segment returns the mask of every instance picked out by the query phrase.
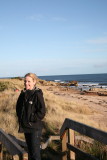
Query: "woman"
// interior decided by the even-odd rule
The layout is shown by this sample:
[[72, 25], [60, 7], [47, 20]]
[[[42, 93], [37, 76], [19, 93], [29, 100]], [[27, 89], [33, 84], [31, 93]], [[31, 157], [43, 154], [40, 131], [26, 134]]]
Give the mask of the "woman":
[[19, 127], [19, 131], [20, 133], [24, 133], [26, 142], [28, 147], [28, 159], [31, 160], [41, 160], [40, 151], [40, 141], [42, 129], [42, 119], [44, 118], [45, 114], [45, 105], [42, 90], [36, 87], [36, 82], [37, 78], [35, 74], [31, 73], [29, 73], [25, 75], [24, 80], [25, 89], [21, 91], [21, 92], [17, 101], [16, 110], [17, 115], [18, 117]]

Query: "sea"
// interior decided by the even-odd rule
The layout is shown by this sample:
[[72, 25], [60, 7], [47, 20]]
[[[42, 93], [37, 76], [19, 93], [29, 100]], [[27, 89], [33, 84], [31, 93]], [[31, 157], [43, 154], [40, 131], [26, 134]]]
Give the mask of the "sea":
[[[67, 75], [57, 75], [43, 76], [39, 76], [37, 77], [43, 80], [50, 81], [52, 81], [62, 83], [69, 83], [71, 81], [76, 81], [78, 82], [78, 86], [77, 87], [73, 86], [70, 87], [74, 87], [81, 90], [89, 90], [91, 88], [102, 88], [107, 89], [107, 73], [101, 73], [99, 74], [83, 74]], [[0, 79], [5, 78], [15, 78], [13, 77], [0, 77]]]
[[[70, 81], [74, 81], [74, 80], [78, 82], [78, 87], [76, 88], [84, 90], [89, 90], [91, 88], [102, 88], [107, 89], [107, 73], [102, 73], [100, 74], [85, 74], [69, 75], [57, 75], [43, 76], [39, 76], [40, 79], [48, 81], [52, 81], [62, 83], [68, 83]], [[70, 87], [75, 87], [73, 86], [72, 86]]]

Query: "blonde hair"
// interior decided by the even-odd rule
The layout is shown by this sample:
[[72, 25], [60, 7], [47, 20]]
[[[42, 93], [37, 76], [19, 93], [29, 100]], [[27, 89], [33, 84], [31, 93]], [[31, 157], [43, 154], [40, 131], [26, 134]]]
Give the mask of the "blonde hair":
[[28, 73], [23, 77], [26, 78], [28, 76], [32, 78], [33, 80], [33, 81], [37, 82], [37, 80], [38, 78], [36, 74], [32, 73]]

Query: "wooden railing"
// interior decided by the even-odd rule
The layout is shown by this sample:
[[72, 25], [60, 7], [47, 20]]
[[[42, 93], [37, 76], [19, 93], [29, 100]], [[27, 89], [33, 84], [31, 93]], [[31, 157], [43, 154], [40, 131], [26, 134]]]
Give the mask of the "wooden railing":
[[2, 153], [3, 155], [2, 150], [3, 152], [2, 148], [4, 145], [6, 149], [10, 154], [11, 156], [12, 154], [12, 159], [14, 160], [18, 159], [23, 160], [27, 159], [27, 154], [25, 150], [18, 144], [7, 134], [1, 129], [0, 130], [0, 159], [3, 159], [3, 157]]
[[[12, 157], [13, 160], [26, 160], [28, 159], [28, 155], [26, 150], [24, 149], [27, 149], [27, 146], [25, 141], [18, 139], [14, 136], [9, 134], [9, 135], [6, 133], [1, 129], [0, 130], [0, 160], [3, 160], [3, 146], [5, 147], [8, 152]], [[44, 149], [48, 147], [47, 146], [52, 142], [50, 141], [59, 140], [60, 140], [60, 136], [49, 136], [48, 140], [44, 143], [42, 143], [40, 147], [42, 148], [40, 149]]]
[[107, 145], [107, 132], [104, 132], [95, 128], [93, 128], [84, 124], [74, 121], [70, 119], [65, 119], [65, 120], [61, 128], [60, 133], [60, 137], [62, 141], [62, 149], [63, 155], [62, 160], [67, 160], [68, 154], [68, 149], [69, 151], [69, 159], [71, 160], [75, 160], [75, 155], [78, 154], [80, 155], [82, 159], [87, 160], [98, 160], [98, 159], [91, 155], [84, 152], [76, 147], [75, 146], [75, 133], [74, 131], [81, 133], [83, 135], [87, 136], [104, 144]]
[[[97, 158], [89, 154], [84, 152], [75, 146], [75, 142], [78, 138], [79, 141], [81, 137], [80, 136], [75, 136], [75, 131], [78, 132], [83, 135], [88, 136], [85, 138], [82, 137], [83, 142], [84, 141], [86, 141], [89, 143], [93, 143], [92, 140], [93, 139], [98, 141], [106, 145], [107, 145], [107, 132], [102, 131], [95, 128], [93, 128], [84, 124], [66, 118], [60, 130], [60, 136], [50, 136], [46, 142], [42, 144], [41, 145], [41, 149], [45, 149], [49, 144], [52, 141], [57, 140], [61, 140], [62, 142], [62, 160], [67, 160], [67, 159], [71, 160], [75, 160], [76, 155], [80, 155], [81, 158], [85, 160], [98, 160]], [[15, 137], [11, 135], [6, 134], [1, 128], [0, 131], [0, 160], [2, 160], [3, 157], [2, 152], [2, 146], [5, 146], [6, 149], [12, 157], [13, 160], [17, 160], [15, 159], [22, 160], [27, 160], [28, 158], [28, 156], [26, 150], [23, 148], [27, 148], [25, 141], [20, 140]], [[88, 138], [87, 137], [93, 138], [90, 141]]]

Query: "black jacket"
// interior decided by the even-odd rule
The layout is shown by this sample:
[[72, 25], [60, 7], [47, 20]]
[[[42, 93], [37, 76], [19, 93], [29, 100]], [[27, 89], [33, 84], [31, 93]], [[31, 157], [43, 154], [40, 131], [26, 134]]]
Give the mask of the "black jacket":
[[[29, 91], [31, 90], [25, 90], [21, 91], [21, 92], [17, 101], [16, 110], [16, 112], [18, 117], [19, 125], [19, 129], [20, 127], [24, 129], [26, 129], [24, 128], [30, 129], [34, 128], [38, 130], [39, 129], [42, 127], [42, 119], [44, 118], [45, 114], [45, 106], [42, 90], [37, 88], [34, 88], [36, 89]], [[19, 130], [20, 132], [20, 129]]]

